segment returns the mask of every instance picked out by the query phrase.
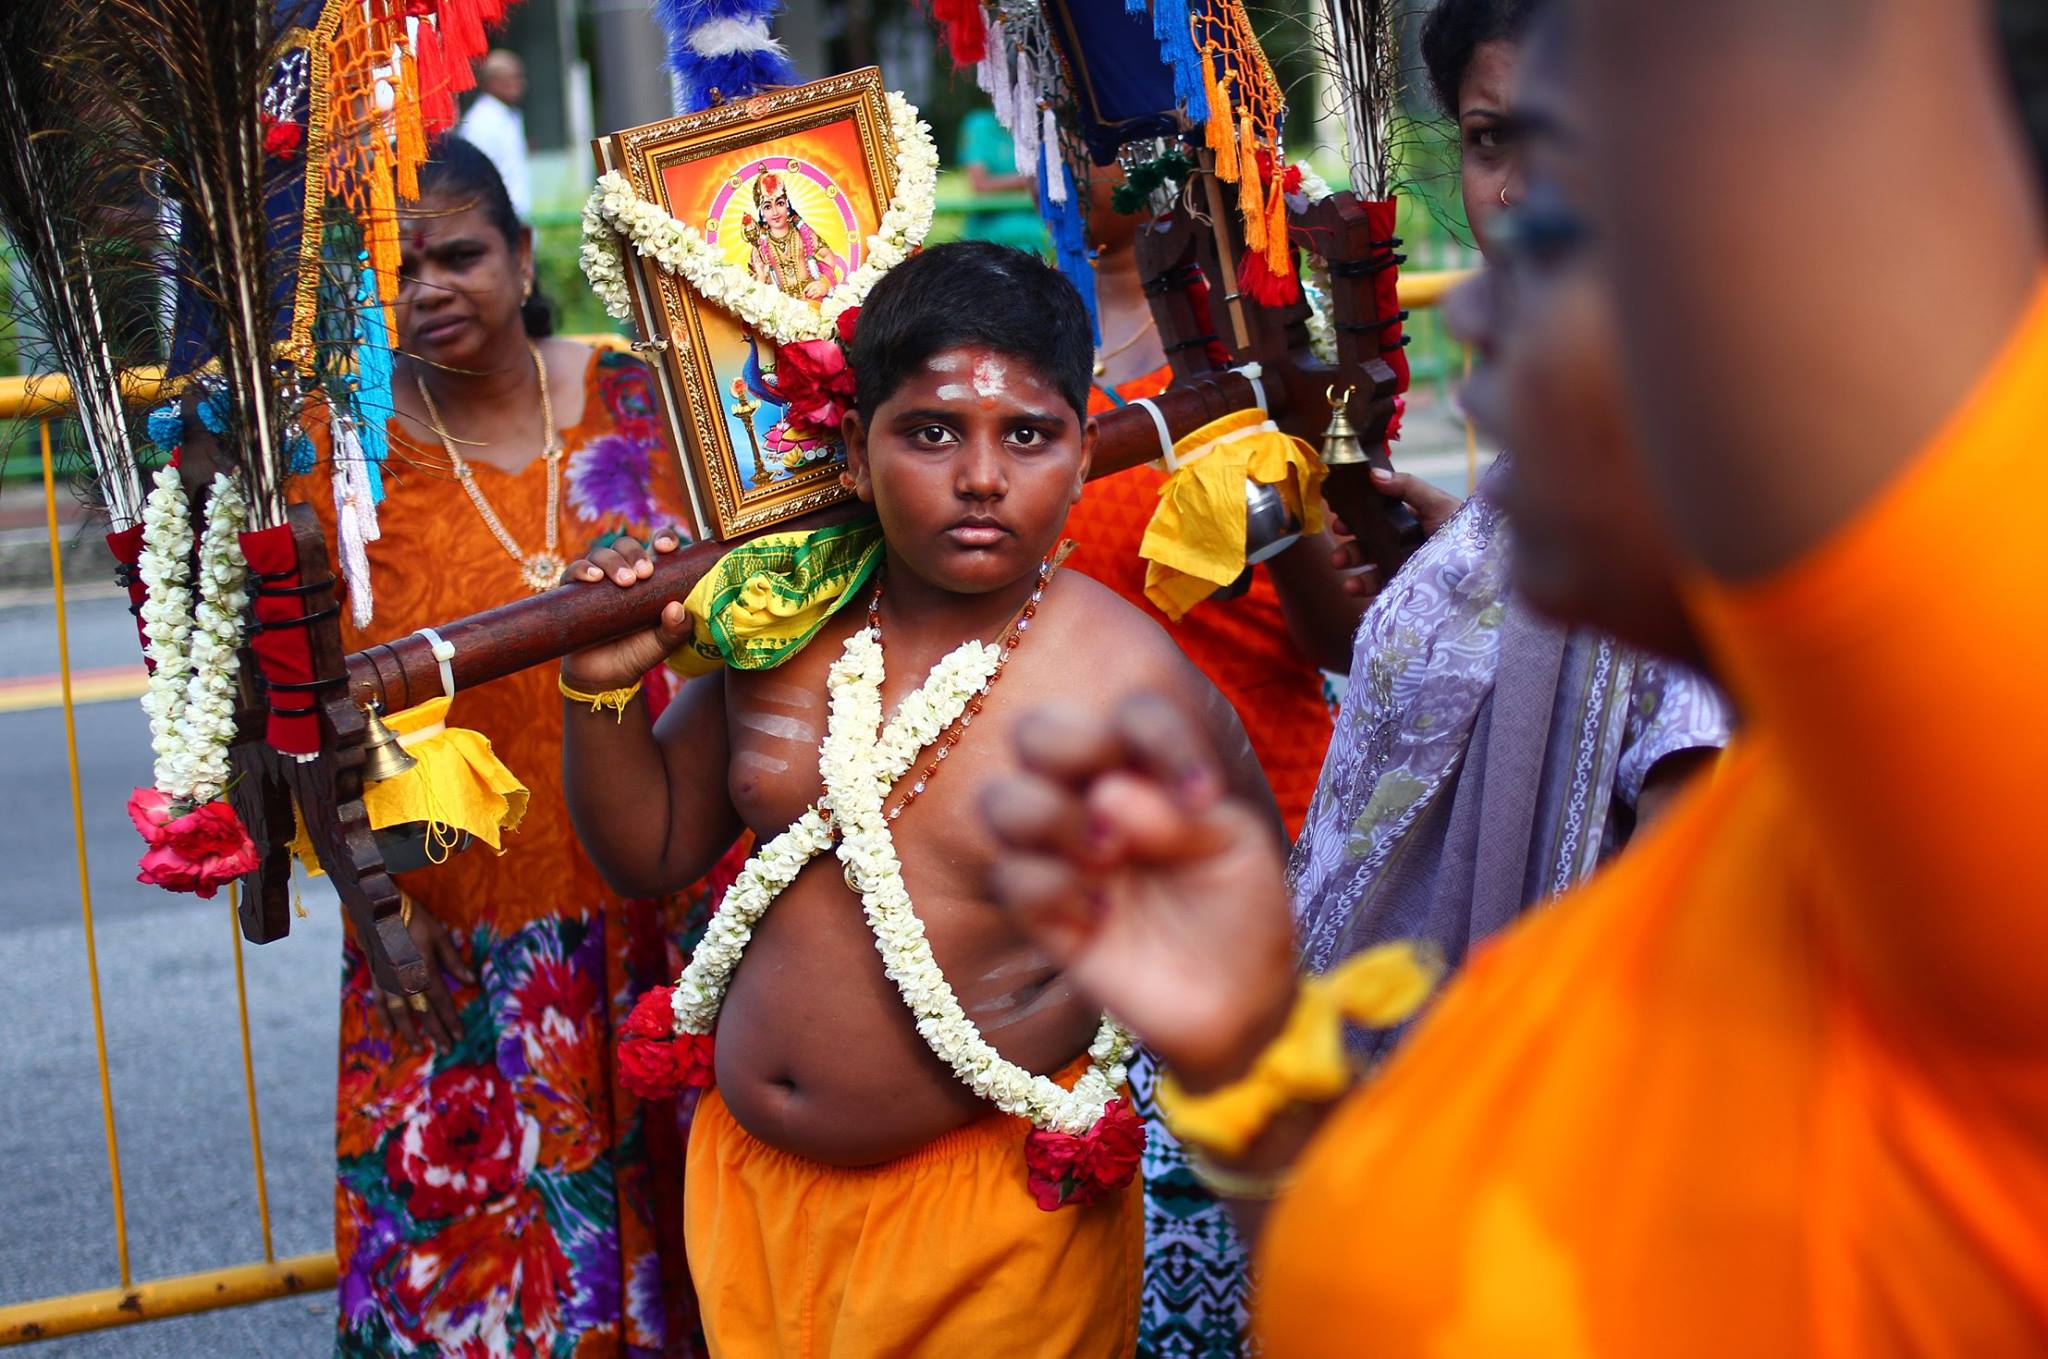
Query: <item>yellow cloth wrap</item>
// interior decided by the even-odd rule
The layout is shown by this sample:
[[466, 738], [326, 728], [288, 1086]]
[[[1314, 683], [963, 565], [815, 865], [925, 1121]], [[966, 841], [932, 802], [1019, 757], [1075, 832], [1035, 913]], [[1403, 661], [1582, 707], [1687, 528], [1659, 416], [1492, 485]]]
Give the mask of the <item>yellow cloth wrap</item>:
[[1414, 1015], [1434, 988], [1443, 968], [1433, 950], [1402, 941], [1370, 948], [1323, 975], [1304, 978], [1286, 1026], [1242, 1080], [1204, 1095], [1189, 1095], [1168, 1072], [1162, 1076], [1156, 1097], [1169, 1128], [1184, 1144], [1226, 1158], [1239, 1157], [1287, 1106], [1333, 1101], [1349, 1087], [1353, 1071], [1342, 1040], [1345, 1019], [1370, 1028], [1388, 1028]]
[[[502, 853], [502, 833], [516, 829], [527, 808], [529, 791], [495, 754], [488, 738], [473, 730], [443, 726], [452, 701], [444, 696], [384, 718], [416, 765], [404, 773], [367, 786], [362, 797], [372, 829], [412, 823], [427, 823], [441, 840], [451, 844], [458, 833], [467, 833]], [[313, 845], [295, 806], [296, 835], [290, 851], [313, 875], [321, 872]]]
[[1147, 560], [1145, 594], [1168, 618], [1176, 619], [1242, 574], [1246, 566], [1246, 479], [1275, 486], [1301, 524], [1304, 535], [1323, 531], [1323, 511], [1320, 489], [1327, 470], [1307, 443], [1281, 432], [1260, 409], [1250, 408], [1215, 420], [1180, 440], [1174, 450], [1180, 465], [1161, 487], [1160, 502], [1143, 536], [1139, 554]]
[[691, 679], [727, 665], [746, 670], [773, 668], [798, 652], [871, 576], [883, 557], [883, 536], [878, 521], [866, 520], [819, 530], [768, 534], [736, 546], [700, 580], [683, 602], [693, 624], [692, 637], [666, 663], [677, 673]]

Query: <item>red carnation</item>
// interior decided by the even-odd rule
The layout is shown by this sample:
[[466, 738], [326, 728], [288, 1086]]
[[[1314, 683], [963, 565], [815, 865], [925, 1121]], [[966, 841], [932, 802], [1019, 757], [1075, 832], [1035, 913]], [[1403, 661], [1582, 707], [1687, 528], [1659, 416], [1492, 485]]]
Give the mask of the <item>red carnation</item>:
[[673, 987], [659, 986], [650, 989], [641, 996], [619, 1029], [623, 1038], [665, 1041], [671, 1039], [675, 1033], [675, 1023], [673, 1010]]
[[836, 437], [844, 417], [855, 401], [855, 381], [841, 345], [834, 340], [813, 340], [777, 347], [775, 382], [778, 397], [786, 404], [790, 423]]
[[[667, 1098], [686, 1088], [710, 1086], [715, 1081], [715, 1041], [712, 1035], [674, 1033], [672, 1015], [664, 1021], [659, 1013], [649, 1014], [649, 1001], [660, 992], [665, 1010], [668, 988], [658, 988], [644, 996], [620, 1030], [624, 1036], [618, 1047], [621, 1084], [641, 1099]], [[668, 1037], [650, 1036], [647, 1029], [666, 1023]]]
[[1285, 194], [1297, 194], [1302, 191], [1303, 175], [1301, 166], [1297, 164], [1290, 164], [1285, 167], [1282, 176], [1282, 189]]
[[263, 142], [266, 153], [274, 157], [283, 158], [295, 155], [299, 150], [304, 138], [304, 129], [302, 125], [292, 121], [279, 119], [265, 113], [262, 117]]
[[1066, 1205], [1084, 1207], [1108, 1197], [1127, 1186], [1136, 1173], [1146, 1139], [1145, 1127], [1125, 1100], [1112, 1099], [1091, 1129], [1081, 1136], [1038, 1130], [1026, 1138], [1027, 1185], [1040, 1209], [1050, 1211]]

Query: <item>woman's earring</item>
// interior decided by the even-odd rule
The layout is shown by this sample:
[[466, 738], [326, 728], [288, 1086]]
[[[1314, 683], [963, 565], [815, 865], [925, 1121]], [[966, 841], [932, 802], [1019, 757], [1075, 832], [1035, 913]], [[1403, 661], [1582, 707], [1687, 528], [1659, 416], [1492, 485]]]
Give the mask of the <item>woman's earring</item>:
[[522, 296], [522, 302], [530, 301], [534, 292], [534, 282], [532, 277], [528, 276], [525, 280], [524, 285], [524, 290]]

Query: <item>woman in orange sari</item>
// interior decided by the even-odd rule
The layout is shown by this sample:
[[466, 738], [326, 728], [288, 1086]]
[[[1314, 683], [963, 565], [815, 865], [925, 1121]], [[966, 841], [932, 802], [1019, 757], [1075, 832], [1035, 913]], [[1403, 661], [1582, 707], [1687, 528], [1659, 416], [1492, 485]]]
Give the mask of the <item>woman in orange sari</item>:
[[[1730, 683], [1747, 722], [1736, 748], [1601, 877], [1483, 948], [1380, 1076], [1348, 1092], [1335, 1032], [1339, 1013], [1389, 1022], [1416, 997], [1296, 978], [1279, 865], [1172, 711], [1049, 714], [1023, 744], [1034, 774], [987, 803], [1014, 853], [997, 886], [1083, 986], [1134, 1026], [1182, 1081], [1172, 1112], [1197, 1127], [1251, 1217], [1270, 1200], [1258, 1317], [1266, 1355], [1842, 1356], [2038, 1354], [2048, 1348], [2048, 878], [2036, 812], [2048, 730], [2029, 716], [2048, 653], [2048, 554], [2033, 509], [2048, 489], [2048, 227], [1993, 41], [1992, 4], [1921, 0], [1792, 7], [1770, 0], [1577, 0], [1582, 52], [1553, 31], [1535, 44], [1520, 108], [1529, 188], [1498, 276], [1459, 298], [1453, 314], [1484, 362], [1471, 405], [1516, 448], [1517, 571], [1544, 608], [1666, 652], [1700, 650]], [[1949, 211], [1943, 250], [1908, 250], [1886, 200], [1906, 178]], [[2027, 78], [2038, 97], [2043, 48], [2035, 7], [2008, 5]], [[1796, 229], [1827, 227], [1824, 251]]]
[[[345, 943], [337, 1127], [336, 1245], [340, 1268], [338, 1355], [688, 1354], [693, 1340], [680, 1241], [653, 1208], [679, 1195], [679, 1133], [668, 1103], [641, 1105], [617, 1079], [612, 1030], [644, 988], [674, 975], [695, 901], [626, 900], [606, 887], [578, 847], [559, 794], [562, 706], [549, 672], [534, 669], [455, 696], [449, 721], [482, 732], [532, 796], [501, 857], [481, 845], [400, 878], [412, 934], [432, 972], [422, 1011], [378, 988], [354, 939]], [[496, 173], [475, 149], [452, 139], [436, 147], [403, 225], [403, 273], [396, 311], [399, 351], [377, 539], [368, 545], [375, 618], [344, 632], [353, 650], [544, 590], [601, 534], [674, 523], [679, 501], [648, 371], [633, 357], [547, 337], [543, 310], [533, 306], [530, 234], [517, 222]], [[298, 489], [334, 530], [333, 468], [326, 458]]]

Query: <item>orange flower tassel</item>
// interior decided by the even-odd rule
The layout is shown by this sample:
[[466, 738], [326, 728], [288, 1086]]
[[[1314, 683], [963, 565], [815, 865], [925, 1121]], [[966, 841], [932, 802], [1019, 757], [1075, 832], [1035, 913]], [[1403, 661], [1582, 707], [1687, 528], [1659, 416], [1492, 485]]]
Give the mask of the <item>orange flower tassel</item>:
[[415, 57], [409, 52], [402, 57], [400, 89], [395, 100], [397, 193], [405, 201], [416, 201], [419, 197], [418, 170], [427, 155], [422, 118], [421, 100], [418, 96], [418, 75]]

